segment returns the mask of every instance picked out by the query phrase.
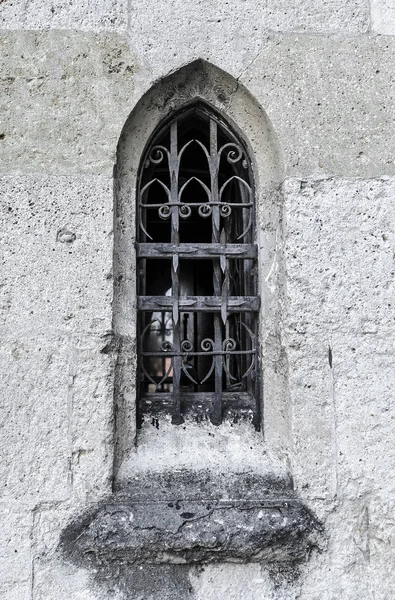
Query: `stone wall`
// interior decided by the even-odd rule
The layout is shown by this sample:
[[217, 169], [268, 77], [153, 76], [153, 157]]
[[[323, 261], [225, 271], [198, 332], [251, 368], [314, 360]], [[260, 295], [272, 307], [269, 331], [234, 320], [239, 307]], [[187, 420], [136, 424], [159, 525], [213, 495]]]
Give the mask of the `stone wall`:
[[[145, 3], [120, 0], [0, 1], [1, 44], [0, 61], [2, 122], [0, 126], [1, 254], [1, 360], [2, 378], [0, 596], [6, 600], [165, 600], [319, 600], [392, 600], [395, 586], [394, 461], [394, 266], [395, 180], [394, 91], [395, 11], [390, 0], [323, 1], [247, 0]], [[112, 328], [113, 174], [119, 137], [130, 113], [155, 82], [197, 59], [208, 61], [234, 78], [236, 87], [245, 87], [264, 109], [277, 136], [284, 162], [277, 247], [284, 259], [279, 353], [286, 370], [286, 425], [271, 415], [271, 394], [265, 396], [266, 429], [261, 458], [292, 474], [297, 494], [324, 525], [326, 542], [300, 568], [299, 576], [288, 579], [261, 564], [215, 564], [184, 569], [182, 577], [165, 568], [158, 574], [149, 567], [135, 569], [125, 585], [103, 585], [90, 571], [67, 562], [59, 550], [60, 533], [74, 517], [111, 494], [114, 475], [114, 353], [108, 351]], [[157, 587], [149, 591], [144, 584], [149, 576], [157, 578]], [[279, 450], [284, 428], [290, 440]], [[268, 279], [279, 277], [276, 268], [267, 270]], [[231, 110], [234, 99], [229, 95], [224, 110]]]

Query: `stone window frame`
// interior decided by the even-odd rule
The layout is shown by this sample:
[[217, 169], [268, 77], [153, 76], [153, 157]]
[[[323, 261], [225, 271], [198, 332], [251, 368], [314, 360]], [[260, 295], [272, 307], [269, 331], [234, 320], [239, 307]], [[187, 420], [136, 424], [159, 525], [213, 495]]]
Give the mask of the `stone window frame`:
[[[287, 364], [281, 345], [281, 310], [284, 288], [284, 262], [282, 258], [282, 205], [281, 184], [283, 173], [281, 153], [268, 117], [247, 91], [229, 75], [202, 61], [189, 65], [153, 86], [136, 106], [125, 126], [120, 140], [115, 174], [114, 265], [114, 332], [116, 337], [117, 361], [115, 372], [115, 444], [113, 494], [71, 521], [62, 534], [60, 545], [64, 555], [76, 565], [92, 569], [105, 581], [134, 573], [147, 563], [156, 569], [184, 569], [188, 565], [222, 562], [265, 562], [275, 574], [277, 566], [290, 577], [297, 576], [299, 564], [309, 557], [313, 548], [321, 548], [323, 526], [298, 497], [294, 488], [288, 460], [291, 434], [287, 382]], [[205, 453], [200, 451], [207, 445], [207, 438], [201, 443], [207, 429], [199, 422], [180, 428], [164, 422], [161, 433], [149, 425], [136, 437], [136, 305], [135, 200], [139, 165], [147, 140], [158, 125], [165, 118], [189, 103], [200, 100], [217, 110], [248, 145], [257, 193], [257, 222], [260, 268], [262, 375], [264, 401], [262, 406], [264, 439], [250, 427], [241, 426], [238, 432], [225, 424], [216, 430], [215, 440]], [[158, 439], [164, 459], [159, 465], [158, 460]], [[232, 461], [231, 446], [236, 446], [236, 461]], [[180, 467], [184, 455], [193, 459]], [[221, 460], [212, 462], [215, 451]], [[202, 454], [199, 465], [196, 461], [197, 452]], [[177, 433], [183, 438], [181, 447]], [[188, 433], [193, 427], [194, 437]]]
[[284, 291], [284, 266], [282, 256], [282, 197], [281, 188], [284, 177], [284, 165], [280, 146], [268, 116], [250, 93], [231, 76], [205, 61], [198, 60], [154, 84], [139, 101], [127, 120], [119, 140], [114, 177], [115, 210], [114, 215], [114, 275], [113, 326], [118, 352], [115, 370], [115, 466], [115, 478], [124, 461], [134, 451], [137, 433], [136, 419], [137, 309], [135, 232], [137, 184], [140, 162], [147, 142], [160, 124], [187, 105], [200, 101], [222, 116], [239, 138], [245, 142], [252, 163], [256, 193], [256, 211], [259, 254], [259, 294], [261, 301], [259, 332], [261, 351], [261, 416], [265, 440], [273, 451], [285, 456], [291, 444], [287, 383], [288, 377], [286, 359], [283, 351], [280, 329], [282, 298]]

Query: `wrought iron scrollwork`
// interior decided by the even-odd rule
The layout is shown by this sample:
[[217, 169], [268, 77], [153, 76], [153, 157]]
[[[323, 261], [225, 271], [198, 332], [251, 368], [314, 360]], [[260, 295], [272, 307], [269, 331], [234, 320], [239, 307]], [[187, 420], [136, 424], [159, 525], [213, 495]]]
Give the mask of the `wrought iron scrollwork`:
[[[173, 399], [172, 415], [174, 424], [182, 422], [182, 389], [195, 393], [197, 398], [212, 391], [211, 421], [218, 425], [222, 419], [224, 398], [228, 389], [242, 389], [254, 398], [257, 424], [259, 420], [258, 350], [256, 331], [259, 302], [256, 296], [256, 253], [254, 236], [255, 208], [251, 166], [245, 147], [227, 126], [206, 109], [199, 106], [176, 118], [163, 130], [156, 135], [143, 160], [138, 189], [138, 255], [140, 262], [139, 307], [140, 312], [139, 341], [140, 394], [158, 392], [171, 394]], [[146, 262], [156, 257], [158, 284], [147, 281]], [[194, 237], [190, 242], [184, 237], [192, 233]], [[197, 261], [203, 261], [207, 268], [200, 267]], [[169, 267], [160, 261], [169, 259]], [[147, 289], [155, 290], [154, 294], [147, 293]]]

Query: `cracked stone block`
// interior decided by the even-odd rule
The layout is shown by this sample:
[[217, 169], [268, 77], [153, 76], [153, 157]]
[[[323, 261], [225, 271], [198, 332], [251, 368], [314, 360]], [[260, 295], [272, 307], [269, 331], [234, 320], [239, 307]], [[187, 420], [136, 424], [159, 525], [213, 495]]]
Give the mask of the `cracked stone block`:
[[287, 175], [299, 177], [329, 178], [333, 176], [349, 178], [357, 177], [365, 179], [395, 174], [395, 139], [391, 132], [395, 114], [394, 91], [395, 64], [393, 57], [395, 50], [395, 37], [365, 36], [340, 36], [334, 41], [333, 37], [321, 35], [299, 35], [290, 33], [286, 35], [271, 35], [263, 39], [261, 52], [239, 79], [260, 103], [269, 116], [283, 149]]

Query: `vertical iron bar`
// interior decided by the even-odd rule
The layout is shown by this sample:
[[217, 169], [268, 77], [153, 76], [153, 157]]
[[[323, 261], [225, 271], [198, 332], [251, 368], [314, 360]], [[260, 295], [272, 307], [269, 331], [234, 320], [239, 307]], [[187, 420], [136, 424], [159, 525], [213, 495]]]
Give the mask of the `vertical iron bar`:
[[[218, 190], [218, 176], [219, 164], [217, 134], [217, 122], [212, 118], [210, 118], [210, 169], [212, 209], [212, 243], [220, 243], [220, 208], [218, 204], [219, 197]], [[214, 357], [215, 370], [215, 395], [214, 404], [211, 414], [211, 422], [215, 425], [221, 424], [222, 420], [222, 372], [223, 370], [221, 350], [222, 352], [222, 325], [220, 313], [214, 313], [214, 351], [216, 353]], [[221, 298], [222, 277], [221, 272], [220, 259], [216, 257], [213, 261], [213, 281], [214, 295]]]
[[[172, 312], [173, 322], [173, 347], [176, 353], [173, 360], [173, 405], [172, 424], [182, 424], [184, 420], [181, 414], [180, 399], [181, 359], [179, 304], [179, 294], [180, 290], [179, 277], [179, 260], [177, 252], [172, 259], [172, 296], [173, 308]], [[171, 208], [171, 243], [175, 245], [179, 245], [179, 209], [176, 204], [178, 201], [178, 179], [179, 171], [178, 148], [178, 120], [171, 122], [170, 131], [170, 155], [169, 159], [170, 177], [171, 186], [170, 191], [170, 199], [173, 204]]]

